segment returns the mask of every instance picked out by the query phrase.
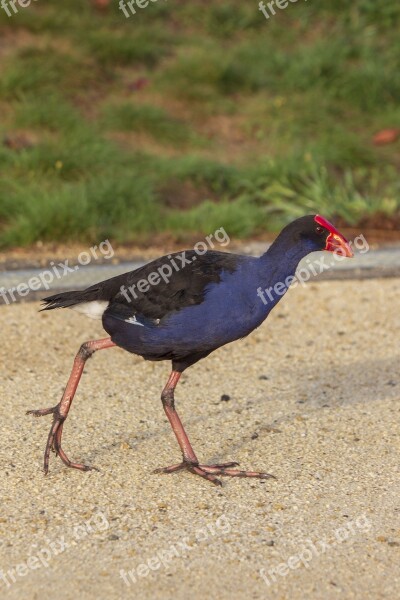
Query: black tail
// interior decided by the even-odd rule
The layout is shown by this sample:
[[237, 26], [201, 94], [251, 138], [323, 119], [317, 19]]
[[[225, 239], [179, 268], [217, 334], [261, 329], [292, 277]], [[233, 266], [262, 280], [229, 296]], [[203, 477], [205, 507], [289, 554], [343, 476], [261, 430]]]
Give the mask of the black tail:
[[65, 308], [86, 302], [106, 300], [108, 301], [114, 297], [120, 290], [121, 286], [125, 284], [127, 276], [128, 274], [124, 273], [95, 284], [83, 290], [77, 291], [70, 291], [58, 293], [43, 299], [41, 303], [45, 304], [41, 310], [49, 310], [59, 308]]
[[42, 301], [44, 306], [39, 310], [50, 310], [58, 308], [67, 308], [82, 303], [98, 299], [97, 296], [98, 289], [94, 290], [86, 289], [87, 290], [75, 291], [71, 291], [59, 293], [53, 295], [45, 298]]

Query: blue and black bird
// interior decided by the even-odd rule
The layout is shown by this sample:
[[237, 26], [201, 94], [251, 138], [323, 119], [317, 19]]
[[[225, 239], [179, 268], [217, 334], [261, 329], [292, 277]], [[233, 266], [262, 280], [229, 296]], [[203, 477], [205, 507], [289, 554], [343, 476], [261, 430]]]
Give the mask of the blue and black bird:
[[[182, 372], [220, 347], [248, 335], [263, 322], [293, 281], [298, 262], [311, 252], [325, 250], [351, 257], [352, 251], [347, 241], [331, 223], [319, 215], [308, 215], [295, 220], [284, 228], [267, 251], [261, 257], [256, 257], [213, 251], [200, 254], [193, 250], [162, 257], [135, 270], [98, 283], [82, 291], [72, 291], [53, 295], [44, 299], [44, 310], [59, 308], [71, 308], [100, 319], [109, 337], [84, 343], [76, 356], [71, 374], [61, 400], [55, 407], [27, 412], [36, 416], [53, 414], [53, 421], [48, 438], [44, 458], [44, 471], [48, 472], [49, 456], [52, 448], [67, 466], [85, 471], [91, 467], [70, 461], [61, 445], [63, 428], [86, 361], [95, 351], [117, 346], [151, 361], [172, 361], [172, 371], [161, 395], [164, 410], [178, 441], [182, 454], [182, 462], [156, 471], [169, 473], [185, 469], [219, 485], [218, 475], [266, 478], [273, 477], [267, 473], [237, 470], [235, 462], [208, 465], [200, 464], [175, 408], [174, 391]], [[159, 276], [166, 264], [175, 266], [168, 279]], [[185, 257], [185, 264], [179, 269], [178, 255]], [[268, 297], [263, 294], [261, 290], [269, 290]]]

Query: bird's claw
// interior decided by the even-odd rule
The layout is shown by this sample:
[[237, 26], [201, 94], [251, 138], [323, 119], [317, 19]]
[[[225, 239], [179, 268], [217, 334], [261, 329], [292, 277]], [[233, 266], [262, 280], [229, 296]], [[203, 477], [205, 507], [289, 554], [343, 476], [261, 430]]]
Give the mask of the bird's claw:
[[216, 485], [222, 486], [221, 480], [216, 477], [216, 475], [236, 477], [253, 477], [263, 479], [276, 479], [275, 476], [267, 473], [234, 469], [230, 467], [240, 466], [238, 462], [230, 462], [221, 464], [203, 465], [185, 460], [180, 463], [168, 467], [155, 469], [154, 473], [173, 473], [185, 469], [208, 480]]
[[58, 408], [58, 405], [55, 406], [50, 408], [44, 409], [28, 410], [26, 411], [26, 415], [32, 415], [36, 417], [47, 416], [45, 415], [57, 413], [56, 412]]
[[95, 467], [79, 463], [72, 462], [67, 456], [61, 446], [62, 430], [65, 417], [60, 416], [59, 405], [46, 409], [30, 410], [25, 413], [30, 414], [36, 417], [44, 416], [50, 414], [54, 414], [53, 422], [49, 434], [44, 455], [44, 474], [47, 475], [49, 470], [49, 459], [51, 451], [61, 458], [62, 462], [68, 467], [77, 469], [82, 471], [97, 470], [100, 470]]

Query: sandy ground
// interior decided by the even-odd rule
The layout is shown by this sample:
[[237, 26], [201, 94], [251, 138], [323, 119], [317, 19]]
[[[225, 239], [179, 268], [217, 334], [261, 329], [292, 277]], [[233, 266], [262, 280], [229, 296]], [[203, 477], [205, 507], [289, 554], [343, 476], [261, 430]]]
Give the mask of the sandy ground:
[[154, 475], [153, 469], [180, 461], [179, 450], [162, 410], [159, 394], [169, 372], [169, 365], [148, 363], [119, 349], [104, 350], [89, 361], [64, 431], [64, 448], [71, 457], [98, 466], [102, 471], [83, 473], [68, 469], [52, 454], [49, 475], [44, 478], [41, 461], [51, 417], [35, 419], [24, 414], [27, 409], [53, 406], [60, 397], [75, 353], [82, 341], [103, 336], [101, 325], [69, 311], [37, 314], [38, 304], [12, 305], [0, 308], [1, 344], [1, 427], [0, 597], [23, 600], [51, 597], [61, 599], [229, 599], [263, 599], [395, 598], [400, 596], [399, 403], [399, 306], [400, 279], [315, 283], [288, 293], [263, 326], [248, 338], [222, 349], [186, 372], [176, 394], [177, 406], [202, 462], [238, 460], [244, 468], [258, 468], [274, 474], [278, 480], [225, 479], [222, 489], [190, 474]]

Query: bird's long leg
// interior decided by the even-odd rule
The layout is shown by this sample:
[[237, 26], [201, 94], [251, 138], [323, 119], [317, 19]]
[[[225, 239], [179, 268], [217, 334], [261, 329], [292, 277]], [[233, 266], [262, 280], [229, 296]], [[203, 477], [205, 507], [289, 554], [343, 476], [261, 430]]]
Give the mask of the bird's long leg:
[[48, 469], [50, 452], [52, 448], [65, 464], [69, 467], [85, 471], [89, 470], [93, 468], [83, 464], [71, 462], [61, 447], [63, 424], [67, 417], [87, 359], [91, 357], [95, 351], [116, 346], [109, 337], [104, 339], [89, 341], [82, 344], [75, 358], [72, 370], [65, 390], [59, 404], [51, 408], [35, 410], [30, 410], [25, 414], [31, 414], [38, 417], [50, 414], [53, 414], [53, 422], [48, 437], [44, 455], [44, 471], [47, 475]]
[[172, 371], [161, 396], [164, 410], [174, 432], [182, 452], [183, 458], [183, 462], [168, 467], [156, 469], [154, 473], [171, 473], [185, 469], [206, 479], [217, 485], [223, 485], [216, 475], [239, 477], [253, 477], [265, 479], [270, 478], [274, 478], [274, 476], [266, 473], [250, 471], [244, 471], [231, 468], [236, 466], [240, 463], [235, 462], [207, 465], [200, 464], [190, 442], [174, 405], [174, 391], [181, 375], [179, 371]]

